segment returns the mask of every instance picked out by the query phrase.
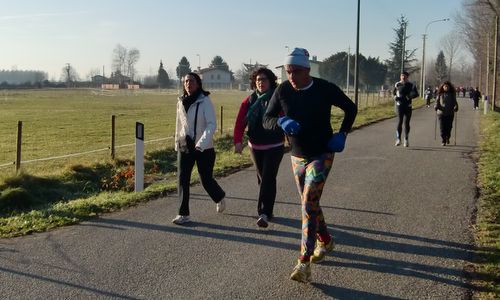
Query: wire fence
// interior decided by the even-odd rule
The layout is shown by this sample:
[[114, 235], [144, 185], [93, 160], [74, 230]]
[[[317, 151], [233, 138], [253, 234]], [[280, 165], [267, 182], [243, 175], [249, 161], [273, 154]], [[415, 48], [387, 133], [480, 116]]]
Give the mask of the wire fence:
[[[135, 137], [135, 124], [137, 120], [130, 117], [118, 115], [116, 128], [112, 128], [112, 123], [103, 122], [103, 118], [88, 119], [84, 122], [78, 119], [78, 123], [71, 119], [65, 119], [47, 124], [35, 121], [23, 122], [21, 133], [17, 132], [14, 125], [11, 132], [5, 135], [3, 142], [8, 144], [3, 146], [0, 155], [0, 170], [51, 161], [64, 160], [85, 157], [82, 161], [86, 162], [93, 159], [112, 159], [112, 153], [124, 157], [132, 157]], [[173, 148], [174, 144], [175, 120], [175, 111], [170, 117], [163, 120], [161, 116], [154, 116], [144, 122], [145, 130], [145, 152], [161, 149]], [[219, 105], [220, 110], [216, 109], [218, 121], [217, 135], [226, 134], [232, 134], [233, 128], [240, 102], [236, 103], [227, 109]], [[358, 108], [363, 109], [380, 105], [392, 101], [392, 97], [387, 91], [377, 93], [359, 93], [358, 100]], [[17, 138], [20, 133], [22, 143], [18, 146]], [[349, 97], [354, 100], [354, 95], [350, 93]]]

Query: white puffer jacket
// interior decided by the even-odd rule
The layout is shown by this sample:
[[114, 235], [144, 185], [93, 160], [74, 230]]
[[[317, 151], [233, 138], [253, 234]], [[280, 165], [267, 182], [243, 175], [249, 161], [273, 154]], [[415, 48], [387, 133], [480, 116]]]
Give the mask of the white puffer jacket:
[[185, 138], [187, 134], [192, 137], [194, 136], [194, 126], [195, 122], [196, 108], [199, 103], [195, 146], [203, 151], [207, 149], [213, 148], [213, 138], [216, 128], [216, 117], [213, 103], [209, 97], [201, 94], [197, 100], [191, 105], [186, 113], [182, 102], [182, 98], [179, 98], [177, 104], [175, 143], [175, 150], [186, 147], [186, 142]]

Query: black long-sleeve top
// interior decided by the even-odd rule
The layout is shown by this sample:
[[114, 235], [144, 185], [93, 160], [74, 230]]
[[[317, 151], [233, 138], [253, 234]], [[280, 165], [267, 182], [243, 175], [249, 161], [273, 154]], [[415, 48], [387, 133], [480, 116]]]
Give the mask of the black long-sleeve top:
[[289, 140], [292, 147], [292, 155], [300, 157], [313, 157], [328, 152], [327, 145], [329, 140], [332, 136], [333, 132], [331, 125], [331, 106], [333, 105], [338, 107], [344, 111], [344, 117], [339, 131], [347, 133], [351, 128], [357, 113], [357, 108], [353, 102], [345, 95], [341, 89], [334, 84], [322, 79], [317, 78], [313, 78], [313, 84], [309, 88], [302, 90], [295, 90], [288, 80], [284, 82], [275, 90], [263, 118], [263, 126], [267, 129], [278, 129], [277, 121], [281, 111], [286, 115], [300, 124], [301, 128], [298, 134], [289, 136]]

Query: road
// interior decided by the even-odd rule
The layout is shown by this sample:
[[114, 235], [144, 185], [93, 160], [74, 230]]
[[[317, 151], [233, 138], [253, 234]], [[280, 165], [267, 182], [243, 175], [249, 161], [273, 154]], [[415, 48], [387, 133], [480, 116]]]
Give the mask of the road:
[[84, 223], [24, 237], [0, 240], [0, 296], [7, 299], [99, 298], [130, 299], [389, 299], [460, 299], [469, 297], [470, 293], [463, 269], [473, 253], [471, 226], [476, 196], [474, 155], [477, 150], [479, 111], [473, 111], [468, 99], [460, 99], [456, 145], [441, 147], [439, 137], [434, 141], [434, 111], [429, 107], [413, 111], [410, 148], [394, 147], [395, 118], [354, 131], [349, 135], [346, 150], [336, 156], [321, 202], [326, 219], [337, 243], [334, 253], [319, 265], [313, 265], [312, 284], [293, 282], [288, 278], [298, 258], [300, 235], [300, 201], [292, 176], [289, 155], [285, 155], [280, 170], [274, 222], [265, 231], [255, 225], [257, 185], [254, 168], [247, 169], [219, 180], [227, 195], [227, 210], [222, 214], [215, 213], [215, 205], [199, 185], [192, 189], [191, 215], [194, 222], [186, 226], [177, 226], [171, 223], [179, 205], [174, 195], [122, 211], [106, 215]]

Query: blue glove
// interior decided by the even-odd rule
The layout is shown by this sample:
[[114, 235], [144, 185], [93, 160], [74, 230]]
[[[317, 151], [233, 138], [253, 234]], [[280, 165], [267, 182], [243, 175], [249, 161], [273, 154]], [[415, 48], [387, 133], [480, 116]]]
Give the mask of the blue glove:
[[278, 124], [286, 134], [293, 135], [297, 134], [299, 132], [300, 128], [300, 124], [294, 120], [286, 116], [285, 116], [278, 118]]
[[344, 150], [346, 139], [346, 133], [340, 132], [333, 134], [329, 141], [328, 142], [327, 148], [332, 152], [341, 152]]

